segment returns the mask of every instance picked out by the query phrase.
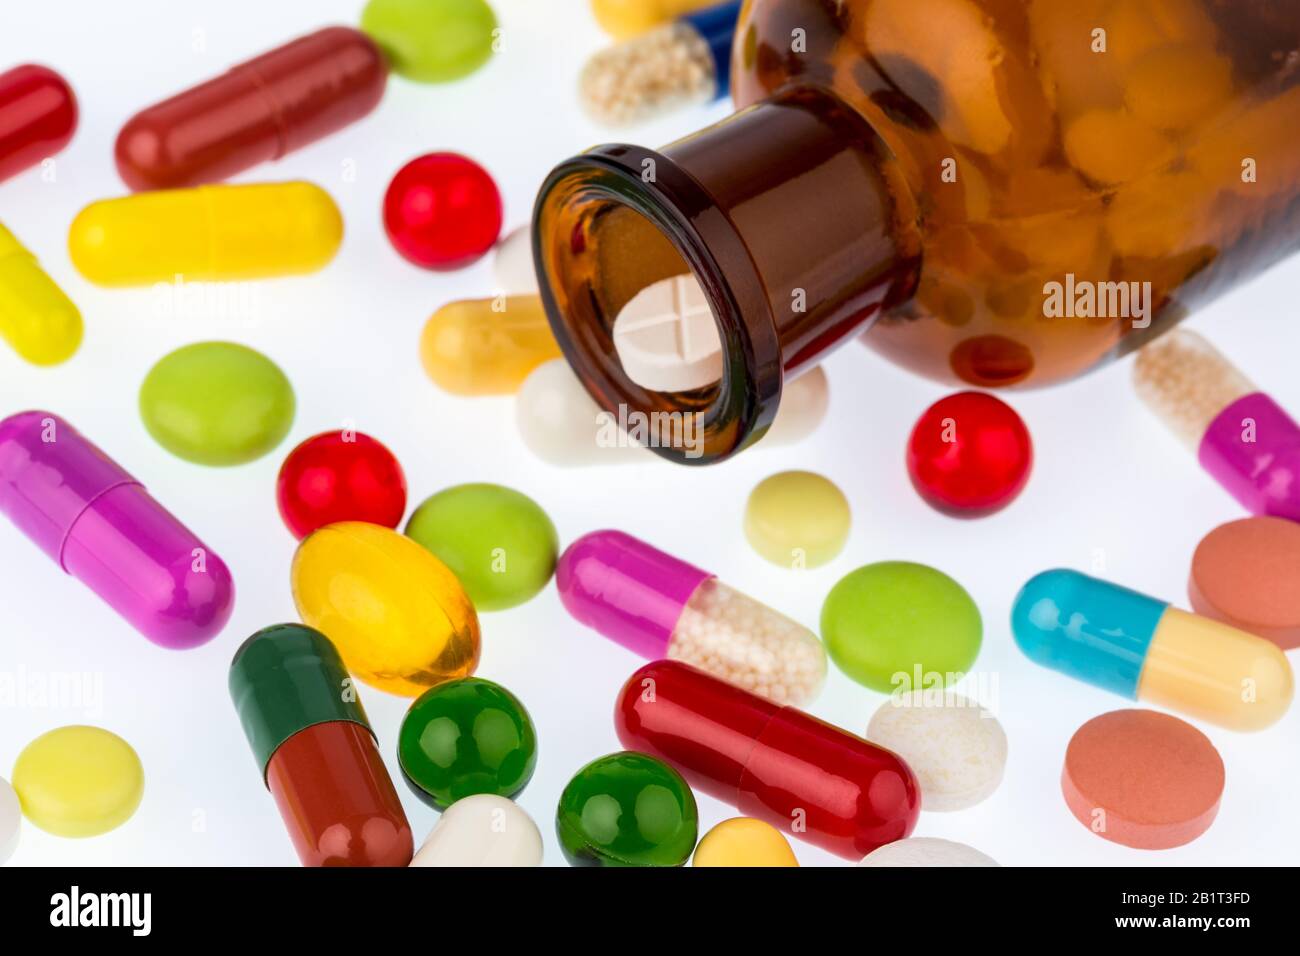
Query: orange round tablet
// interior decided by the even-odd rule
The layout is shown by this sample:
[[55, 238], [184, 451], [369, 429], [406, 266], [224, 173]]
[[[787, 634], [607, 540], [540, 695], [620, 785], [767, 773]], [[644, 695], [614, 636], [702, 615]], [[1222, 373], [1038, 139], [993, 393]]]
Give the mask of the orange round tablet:
[[1068, 808], [1079, 821], [1104, 839], [1138, 849], [1167, 849], [1188, 843], [1206, 831], [1217, 815], [1225, 778], [1223, 760], [1207, 737], [1193, 726], [1173, 716], [1148, 710], [1132, 709], [1106, 713], [1087, 722], [1076, 732], [1068, 745], [1062, 777], [1062, 788]]
[[1284, 649], [1300, 648], [1300, 523], [1276, 517], [1260, 516], [1233, 521], [1219, 526], [1203, 538], [1193, 556], [1189, 584], [1190, 603], [1196, 612], [1268, 639]]

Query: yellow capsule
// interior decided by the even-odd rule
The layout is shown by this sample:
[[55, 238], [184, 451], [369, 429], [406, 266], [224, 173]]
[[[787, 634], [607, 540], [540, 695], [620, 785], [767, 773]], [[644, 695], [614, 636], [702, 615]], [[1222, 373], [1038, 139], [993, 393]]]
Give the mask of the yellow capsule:
[[384, 691], [414, 697], [442, 681], [470, 675], [478, 664], [480, 636], [477, 614], [458, 579], [440, 560], [413, 539], [387, 528], [363, 522], [342, 522], [321, 528], [302, 541], [292, 562], [291, 577], [293, 596], [302, 621], [325, 634], [334, 643], [349, 670], [360, 679]]
[[734, 818], [722, 822], [709, 831], [696, 848], [692, 864], [696, 867], [798, 867], [798, 862], [788, 842], [782, 833], [768, 823], [753, 818]]
[[514, 394], [534, 369], [561, 354], [552, 333], [540, 297], [527, 295], [449, 303], [430, 318], [423, 331], [420, 348], [423, 365], [430, 378], [446, 391], [462, 395]]
[[329, 263], [338, 250], [344, 230], [341, 215], [331, 196], [319, 187], [304, 181], [268, 184], [199, 186], [195, 188], [141, 193], [88, 205], [74, 220], [69, 234], [69, 251], [75, 267], [89, 280], [103, 286], [131, 286], [173, 281], [177, 276], [190, 281], [242, 280], [315, 272]]
[[1286, 656], [1275, 644], [1221, 622], [1169, 606], [1161, 618], [1147, 651], [1137, 695], [1140, 700], [1156, 703], [1234, 730], [1253, 731], [1272, 725], [1288, 710], [1293, 694], [1293, 674]]
[[46, 831], [65, 838], [94, 836], [116, 828], [131, 817], [142, 800], [144, 784], [143, 767], [134, 749], [122, 738], [98, 727], [73, 725], [55, 729], [33, 740], [19, 755], [13, 769], [13, 787], [29, 820]]
[[53, 365], [64, 361], [75, 353], [82, 339], [83, 325], [79, 310], [43, 270], [33, 254], [24, 247], [8, 229], [0, 224], [0, 333], [23, 359], [38, 365]]
[[600, 25], [608, 33], [619, 39], [645, 32], [654, 27], [698, 10], [714, 5], [719, 0], [591, 0], [593, 13]]

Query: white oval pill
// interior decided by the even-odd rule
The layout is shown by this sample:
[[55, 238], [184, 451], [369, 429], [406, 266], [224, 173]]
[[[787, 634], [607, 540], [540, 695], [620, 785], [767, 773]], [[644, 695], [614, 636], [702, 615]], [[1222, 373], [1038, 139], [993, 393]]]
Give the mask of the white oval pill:
[[966, 697], [950, 692], [915, 691], [886, 700], [872, 717], [866, 732], [867, 739], [901, 756], [916, 775], [921, 789], [923, 809], [929, 811], [950, 811], [968, 808], [984, 800], [996, 790], [1002, 780], [1007, 757], [1007, 740], [1004, 730], [993, 715]]
[[[583, 387], [565, 360], [556, 358], [537, 367], [524, 382], [516, 395], [516, 422], [523, 443], [540, 459], [558, 467], [578, 467], [651, 461], [645, 449], [621, 432], [616, 418], [603, 412]], [[828, 388], [825, 373], [816, 367], [785, 387], [775, 422], [755, 448], [772, 448], [793, 443], [809, 435], [824, 419], [828, 403]]]
[[995, 867], [1000, 865], [989, 856], [967, 845], [942, 839], [921, 837], [905, 839], [884, 845], [866, 856], [857, 864], [861, 867]]
[[531, 242], [531, 226], [523, 226], [515, 229], [497, 243], [493, 260], [493, 272], [498, 292], [510, 296], [540, 294], [536, 275]]
[[4, 864], [13, 854], [17, 846], [21, 828], [22, 813], [19, 798], [11, 786], [4, 778], [0, 778], [0, 865]]
[[511, 800], [492, 794], [479, 794], [456, 800], [443, 814], [411, 861], [412, 867], [533, 867], [541, 864], [543, 853], [543, 844], [537, 825], [527, 813]]

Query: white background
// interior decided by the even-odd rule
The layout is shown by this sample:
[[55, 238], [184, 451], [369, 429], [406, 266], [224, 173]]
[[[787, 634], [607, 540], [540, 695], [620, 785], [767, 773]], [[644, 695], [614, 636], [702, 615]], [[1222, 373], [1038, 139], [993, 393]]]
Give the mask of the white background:
[[[975, 670], [998, 678], [997, 710], [1011, 741], [1006, 780], [989, 800], [968, 812], [923, 814], [915, 834], [966, 841], [1006, 864], [1295, 864], [1300, 840], [1300, 707], [1263, 734], [1241, 735], [1202, 725], [1226, 761], [1227, 786], [1218, 820], [1202, 838], [1176, 851], [1143, 852], [1102, 841], [1074, 821], [1058, 786], [1065, 745], [1079, 724], [1126, 701], [1032, 665], [1015, 648], [1007, 626], [1010, 602], [1027, 577], [1050, 566], [1105, 567], [1105, 576], [1184, 605], [1189, 557], [1201, 535], [1241, 512], [1134, 398], [1128, 361], [1061, 388], [1011, 396], [1036, 440], [1037, 468], [1021, 500], [1000, 515], [967, 524], [933, 513], [912, 491], [902, 462], [914, 417], [946, 390], [896, 369], [855, 343], [827, 362], [832, 395], [829, 419], [815, 436], [792, 449], [752, 451], [713, 469], [686, 469], [646, 456], [646, 464], [573, 472], [542, 465], [520, 444], [510, 398], [467, 400], [443, 394], [423, 375], [416, 348], [423, 323], [445, 301], [493, 293], [489, 260], [452, 275], [423, 272], [400, 259], [383, 235], [379, 209], [388, 180], [404, 162], [424, 152], [455, 149], [480, 160], [501, 183], [509, 228], [526, 222], [541, 179], [553, 164], [595, 143], [621, 137], [657, 146], [727, 112], [722, 104], [618, 135], [590, 125], [575, 106], [574, 79], [585, 57], [608, 41], [591, 20], [585, 0], [494, 0], [503, 30], [503, 51], [479, 73], [453, 85], [424, 87], [394, 76], [376, 113], [325, 141], [240, 177], [241, 181], [307, 178], [331, 191], [343, 210], [348, 232], [338, 258], [320, 275], [259, 283], [254, 316], [222, 316], [220, 308], [162, 309], [153, 290], [102, 290], [79, 278], [64, 252], [68, 225], [85, 203], [124, 193], [111, 157], [116, 131], [138, 109], [274, 46], [329, 23], [356, 24], [362, 4], [353, 1], [100, 2], [4, 3], [0, 18], [0, 69], [34, 60], [68, 77], [81, 100], [81, 126], [48, 183], [34, 169], [0, 185], [0, 215], [85, 313], [86, 341], [71, 362], [38, 370], [0, 345], [0, 417], [31, 406], [56, 411], [118, 459], [231, 564], [239, 589], [233, 621], [221, 636], [198, 650], [172, 653], [149, 644], [7, 525], [0, 525], [0, 671], [22, 681], [83, 672], [102, 682], [102, 705], [92, 711], [19, 697], [0, 704], [0, 776], [32, 738], [64, 723], [97, 723], [126, 737], [143, 759], [147, 780], [143, 805], [126, 825], [97, 839], [61, 840], [26, 824], [14, 864], [293, 864], [297, 861], [236, 720], [225, 686], [230, 656], [247, 634], [295, 616], [287, 575], [295, 543], [275, 511], [274, 481], [283, 456], [303, 438], [350, 423], [394, 448], [408, 475], [413, 505], [437, 490], [465, 481], [496, 481], [520, 488], [549, 510], [564, 543], [593, 528], [616, 526], [647, 538], [815, 628], [823, 596], [840, 577], [865, 562], [901, 558], [934, 564], [967, 586], [984, 614], [985, 639]], [[615, 694], [639, 660], [571, 621], [551, 588], [521, 608], [483, 616], [482, 676], [505, 684], [528, 705], [540, 735], [539, 769], [519, 801], [543, 830], [548, 864], [564, 863], [552, 833], [555, 804], [570, 775], [596, 756], [620, 749], [610, 719]], [[275, 453], [247, 466], [213, 470], [174, 459], [147, 436], [135, 408], [138, 386], [154, 361], [184, 343], [232, 339], [262, 350], [284, 368], [297, 390], [298, 414], [290, 437]], [[819, 471], [840, 484], [853, 504], [854, 528], [847, 550], [828, 567], [796, 573], [765, 563], [745, 543], [740, 524], [748, 489], [768, 474], [793, 466]], [[1295, 302], [1300, 260], [1279, 267], [1194, 317], [1191, 326], [1207, 334], [1282, 403], [1300, 411]], [[859, 734], [884, 698], [833, 671], [813, 713]], [[396, 780], [395, 739], [408, 700], [363, 687], [363, 699]], [[398, 782], [418, 843], [437, 819]], [[700, 796], [701, 833], [735, 811]], [[800, 842], [794, 849], [804, 865], [844, 862]]]

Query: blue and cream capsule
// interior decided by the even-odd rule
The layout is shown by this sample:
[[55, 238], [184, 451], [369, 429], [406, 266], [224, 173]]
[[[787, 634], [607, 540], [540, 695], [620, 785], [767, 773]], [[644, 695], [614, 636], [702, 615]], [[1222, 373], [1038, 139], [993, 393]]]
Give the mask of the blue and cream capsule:
[[1039, 664], [1132, 699], [1158, 704], [1233, 730], [1250, 731], [1262, 729], [1276, 722], [1287, 710], [1293, 694], [1293, 674], [1281, 649], [1267, 640], [1213, 620], [1174, 607], [1134, 591], [1071, 570], [1057, 569], [1036, 575], [1020, 590], [1011, 613], [1014, 638], [1026, 655]]

